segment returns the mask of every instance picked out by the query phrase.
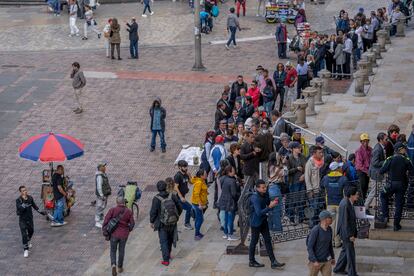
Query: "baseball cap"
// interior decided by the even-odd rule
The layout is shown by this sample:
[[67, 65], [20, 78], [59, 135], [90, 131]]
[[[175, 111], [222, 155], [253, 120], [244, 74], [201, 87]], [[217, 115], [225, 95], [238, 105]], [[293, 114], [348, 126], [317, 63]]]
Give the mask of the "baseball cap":
[[319, 215], [319, 219], [322, 220], [328, 218], [332, 218], [332, 214], [328, 211], [326, 210], [322, 210], [324, 211], [321, 211]]
[[404, 143], [400, 142], [397, 142], [394, 146], [394, 151], [397, 152], [402, 148], [407, 148], [407, 147]]
[[101, 163], [98, 163], [97, 167], [98, 171], [101, 167], [104, 167], [108, 164], [104, 162], [100, 162]]
[[317, 138], [316, 136], [315, 142], [317, 143], [324, 144], [325, 141], [324, 138], [325, 137], [319, 136]]
[[296, 133], [301, 134], [302, 132], [300, 128], [295, 128], [294, 131]]
[[264, 69], [263, 66], [259, 65], [258, 65], [256, 69], [257, 70], [263, 70]]
[[366, 133], [362, 133], [360, 136], [360, 141], [369, 140], [370, 140], [369, 137], [370, 136]]
[[296, 148], [300, 148], [301, 146], [302, 145], [298, 142], [294, 141], [289, 143], [289, 148], [293, 149]]

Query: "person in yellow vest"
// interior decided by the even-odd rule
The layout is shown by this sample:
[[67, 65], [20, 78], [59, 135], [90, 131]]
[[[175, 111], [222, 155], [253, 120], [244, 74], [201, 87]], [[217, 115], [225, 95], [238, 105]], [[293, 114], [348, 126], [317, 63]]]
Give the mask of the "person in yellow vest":
[[302, 153], [307, 159], [309, 156], [309, 147], [306, 143], [305, 139], [301, 136], [301, 129], [299, 128], [295, 128], [293, 133], [292, 136], [291, 140], [294, 141], [299, 142], [302, 146]]
[[202, 225], [204, 220], [204, 213], [207, 208], [208, 202], [208, 187], [206, 183], [207, 175], [206, 171], [203, 169], [199, 169], [195, 177], [193, 177], [191, 181], [193, 184], [193, 190], [191, 198], [192, 207], [194, 211], [195, 215], [195, 240], [201, 240], [204, 236], [200, 231]]

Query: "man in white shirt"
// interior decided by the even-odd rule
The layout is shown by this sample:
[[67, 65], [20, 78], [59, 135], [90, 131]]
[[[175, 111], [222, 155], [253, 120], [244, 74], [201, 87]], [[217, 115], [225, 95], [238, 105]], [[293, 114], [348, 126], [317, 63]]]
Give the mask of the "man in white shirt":
[[343, 78], [350, 79], [350, 68], [352, 51], [353, 47], [353, 43], [351, 37], [350, 39], [350, 34], [346, 34], [345, 36], [346, 38], [344, 43], [344, 47], [343, 51], [345, 55], [345, 59], [344, 70], [345, 77]]
[[77, 26], [76, 27], [77, 12], [78, 8], [76, 2], [76, 0], [69, 0], [69, 22], [70, 32], [69, 37], [73, 37], [74, 35], [79, 36], [79, 30]]

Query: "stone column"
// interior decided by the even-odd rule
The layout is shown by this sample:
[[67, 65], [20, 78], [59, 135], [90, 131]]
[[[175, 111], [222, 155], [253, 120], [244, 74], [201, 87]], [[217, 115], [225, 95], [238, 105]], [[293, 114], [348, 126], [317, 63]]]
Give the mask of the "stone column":
[[390, 34], [391, 28], [391, 24], [387, 22], [384, 22], [383, 25], [384, 29], [386, 33], [386, 44], [391, 44]]
[[367, 61], [367, 72], [368, 76], [370, 76], [374, 75], [371, 60], [368, 56], [368, 52], [366, 52], [361, 56], [361, 60]]
[[386, 40], [387, 32], [384, 30], [379, 30], [377, 33], [378, 41], [379, 47], [380, 45], [380, 50], [381, 52], [385, 52], [387, 51], [385, 46], [386, 42]]
[[296, 124], [301, 127], [306, 128], [308, 128], [308, 126], [306, 122], [306, 109], [308, 105], [308, 103], [303, 99], [297, 99], [293, 104], [295, 108], [295, 113], [297, 117]]
[[[378, 66], [376, 62], [376, 56], [374, 52], [368, 52], [367, 55], [368, 58], [371, 63], [372, 68], [374, 68], [378, 67]], [[373, 71], [372, 74], [374, 74]]]
[[376, 60], [377, 59], [382, 59], [380, 47], [380, 44], [378, 43], [374, 43], [372, 49], [373, 49], [373, 53], [375, 53]]
[[397, 25], [397, 31], [395, 36], [398, 37], [405, 37], [405, 24], [406, 18], [403, 14], [399, 19]]
[[319, 70], [319, 74], [321, 78], [322, 82], [322, 95], [330, 95], [330, 92], [328, 90], [328, 85], [329, 79], [331, 75], [330, 71], [324, 69], [320, 71]]
[[282, 118], [283, 118], [288, 121], [295, 124], [295, 123], [297, 119], [297, 117], [295, 113], [289, 111], [289, 112], [284, 113], [282, 116]]
[[363, 81], [364, 85], [370, 85], [368, 70], [368, 61], [364, 60], [361, 60], [357, 62], [358, 68], [358, 72], [360, 72], [363, 77]]
[[322, 87], [323, 83], [322, 79], [318, 78], [315, 78], [310, 81], [311, 85], [317, 89], [317, 93], [315, 97], [315, 105], [320, 105], [324, 104], [324, 103], [322, 99]]
[[358, 97], [362, 97], [366, 96], [364, 92], [364, 74], [360, 71], [356, 71], [358, 72], [354, 73], [355, 85], [355, 90], [353, 96]]
[[315, 106], [315, 96], [317, 93], [318, 92], [316, 88], [312, 87], [308, 87], [303, 90], [302, 91], [303, 96], [304, 94], [305, 99], [308, 104], [306, 111], [306, 115], [308, 116], [312, 116], [316, 115]]

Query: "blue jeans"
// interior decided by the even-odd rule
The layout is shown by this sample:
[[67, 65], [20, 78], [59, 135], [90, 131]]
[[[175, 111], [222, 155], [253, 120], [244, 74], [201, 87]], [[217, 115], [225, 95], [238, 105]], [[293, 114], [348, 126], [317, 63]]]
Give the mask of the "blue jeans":
[[297, 212], [298, 214], [300, 223], [302, 222], [304, 218], [305, 196], [305, 192], [306, 190], [305, 185], [302, 181], [298, 183], [290, 184], [289, 188], [289, 192], [287, 195], [287, 209], [286, 211], [289, 218], [291, 222], [294, 222], [294, 218]]
[[318, 216], [320, 212], [323, 208], [323, 202], [321, 202], [322, 200], [319, 194], [315, 194], [313, 198], [309, 198], [308, 200], [309, 206], [310, 207], [313, 209], [313, 216], [311, 219], [310, 217], [309, 226], [311, 228], [319, 223], [319, 216]]
[[156, 143], [156, 138], [157, 134], [159, 135], [160, 139], [161, 148], [164, 149], [166, 148], [165, 138], [164, 134], [164, 130], [152, 130], [151, 147], [151, 148], [155, 149]]
[[189, 224], [190, 222], [192, 206], [189, 202], [182, 202], [181, 200], [181, 205], [184, 210], [186, 211], [185, 216], [185, 224]]
[[224, 220], [224, 223], [222, 223], [223, 229], [225, 235], [233, 235], [234, 221], [235, 214], [234, 211], [227, 211], [221, 210], [220, 213], [220, 218]]
[[192, 207], [195, 213], [195, 236], [199, 236], [201, 234], [200, 230], [204, 220], [203, 212], [199, 207], [198, 205], [194, 204], [193, 203]]
[[138, 40], [130, 40], [130, 54], [132, 58], [138, 58]]
[[60, 14], [61, 9], [61, 5], [60, 0], [55, 0], [53, 4], [54, 12], [56, 14]]
[[145, 14], [146, 10], [148, 10], [150, 14], [152, 12], [150, 6], [149, 1], [148, 4], [144, 2], [144, 9], [143, 14]]
[[54, 214], [53, 215], [55, 222], [59, 223], [63, 223], [64, 221], [63, 210], [64, 212], [64, 203], [65, 199], [63, 196], [62, 198], [56, 201], [55, 204]]
[[284, 58], [288, 57], [286, 55], [286, 47], [287, 43], [285, 42], [279, 42], [278, 44], [277, 42], [278, 48], [278, 57], [280, 58]]
[[264, 108], [267, 115], [268, 116], [270, 116], [270, 114], [272, 110], [274, 102], [275, 101], [269, 101], [271, 102], [264, 103]]
[[268, 222], [269, 226], [269, 230], [277, 232], [282, 232], [282, 224], [281, 220], [282, 216], [282, 196], [281, 192], [280, 187], [277, 183], [271, 183], [269, 186], [269, 194], [270, 200], [275, 200], [275, 198], [278, 198], [278, 205], [277, 205], [269, 211]]
[[236, 42], [236, 35], [237, 27], [229, 27], [230, 33], [230, 37], [227, 43], [227, 46], [231, 46], [230, 45], [232, 41], [235, 46], [237, 45]]

